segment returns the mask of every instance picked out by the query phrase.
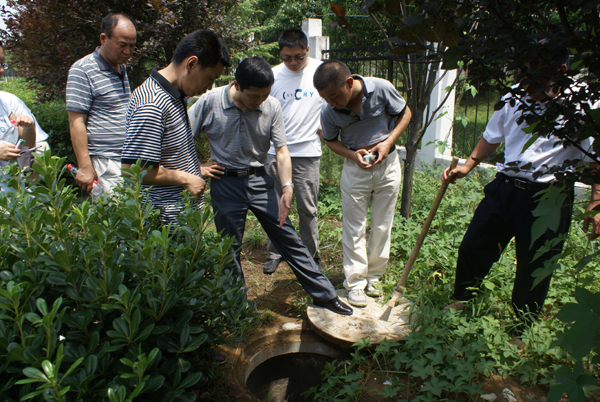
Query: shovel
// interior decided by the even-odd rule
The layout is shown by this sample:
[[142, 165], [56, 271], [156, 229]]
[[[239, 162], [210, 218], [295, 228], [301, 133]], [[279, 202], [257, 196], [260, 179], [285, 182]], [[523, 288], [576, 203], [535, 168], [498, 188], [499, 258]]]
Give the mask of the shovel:
[[[380, 318], [383, 321], [388, 321], [392, 310], [395, 306], [397, 302], [402, 296], [403, 290], [409, 274], [417, 257], [426, 235], [442, 199], [449, 184], [449, 180], [445, 180], [442, 184], [435, 198], [431, 208], [414, 247], [406, 264], [400, 279], [396, 286], [390, 299], [385, 305], [386, 309]], [[458, 164], [458, 157], [453, 157], [451, 162], [449, 171], [453, 170]]]

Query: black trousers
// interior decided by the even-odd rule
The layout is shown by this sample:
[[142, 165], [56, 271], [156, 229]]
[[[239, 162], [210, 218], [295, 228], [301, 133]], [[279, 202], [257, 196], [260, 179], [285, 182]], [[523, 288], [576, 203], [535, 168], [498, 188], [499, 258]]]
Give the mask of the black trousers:
[[493, 263], [497, 261], [511, 239], [515, 238], [517, 262], [516, 273], [512, 294], [512, 303], [518, 317], [527, 312], [531, 312], [534, 318], [538, 315], [547, 295], [551, 279], [551, 274], [533, 288], [535, 278], [531, 275], [536, 269], [544, 267], [544, 263], [562, 252], [564, 241], [560, 242], [533, 261], [534, 256], [546, 241], [568, 232], [571, 221], [573, 195], [573, 189], [566, 190], [568, 194], [562, 205], [556, 208], [556, 213], [560, 215], [558, 227], [555, 232], [548, 230], [531, 245], [532, 226], [536, 218], [531, 212], [537, 207], [538, 199], [535, 195], [540, 189], [523, 189], [516, 187], [513, 181], [503, 174], [498, 174], [495, 180], [488, 184], [484, 189], [485, 197], [477, 208], [459, 249], [454, 294], [455, 299], [465, 301], [473, 298], [475, 294], [467, 287], [479, 287], [483, 279], [488, 273]]
[[234, 257], [234, 262], [230, 268], [243, 280], [243, 274], [240, 261], [240, 253], [247, 212], [249, 209], [253, 212], [275, 247], [288, 264], [307, 293], [319, 300], [331, 300], [337, 296], [335, 289], [326, 276], [320, 272], [310, 253], [307, 248], [301, 241], [288, 217], [282, 228], [279, 228], [279, 199], [273, 187], [274, 183], [272, 178], [263, 172], [240, 178], [223, 176], [218, 180], [211, 180], [211, 195], [217, 230], [235, 238], [236, 243], [231, 251]]

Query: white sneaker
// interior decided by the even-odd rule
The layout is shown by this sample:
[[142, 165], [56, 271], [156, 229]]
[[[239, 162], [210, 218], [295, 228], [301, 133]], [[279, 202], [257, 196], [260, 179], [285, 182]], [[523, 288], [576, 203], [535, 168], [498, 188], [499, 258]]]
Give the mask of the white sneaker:
[[368, 282], [365, 292], [366, 295], [372, 297], [381, 297], [382, 295], [382, 290], [380, 289], [380, 285], [378, 281], [371, 281], [373, 282]]
[[349, 304], [350, 304], [357, 307], [364, 307], [368, 304], [367, 303], [366, 297], [364, 291], [361, 289], [355, 289], [348, 291], [348, 300]]

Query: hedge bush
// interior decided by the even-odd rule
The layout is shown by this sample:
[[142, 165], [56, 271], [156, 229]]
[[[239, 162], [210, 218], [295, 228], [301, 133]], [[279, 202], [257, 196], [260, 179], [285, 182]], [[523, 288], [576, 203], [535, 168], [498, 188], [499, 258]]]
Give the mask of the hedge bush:
[[[64, 159], [50, 156], [48, 151], [33, 168], [42, 176], [42, 184], [21, 190], [15, 178], [9, 183], [17, 192], [13, 194], [0, 193], [0, 365], [0, 401], [31, 399], [37, 401], [193, 401], [203, 367], [207, 367], [214, 354], [214, 345], [224, 342], [233, 329], [246, 326], [253, 306], [246, 301], [244, 290], [224, 267], [230, 260], [231, 239], [222, 239], [208, 228], [210, 213], [187, 207], [180, 217], [181, 227], [161, 227], [141, 188], [141, 169], [137, 165], [128, 171], [132, 176], [118, 192], [118, 197], [92, 204], [87, 201], [77, 203], [74, 191], [60, 175], [65, 174]], [[6, 168], [16, 175], [17, 167]]]

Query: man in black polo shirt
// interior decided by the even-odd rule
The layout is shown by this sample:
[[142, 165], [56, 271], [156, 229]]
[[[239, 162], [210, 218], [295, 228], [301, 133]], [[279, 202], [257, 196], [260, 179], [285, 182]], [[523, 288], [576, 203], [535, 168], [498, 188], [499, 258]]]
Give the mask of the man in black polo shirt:
[[123, 168], [128, 168], [140, 158], [145, 169], [152, 168], [144, 177], [143, 184], [151, 187], [149, 195], [150, 200], [155, 207], [160, 209], [160, 219], [166, 224], [170, 223], [177, 224], [176, 219], [180, 211], [184, 189], [198, 199], [196, 205], [202, 207], [205, 182], [202, 177], [215, 177], [215, 172], [221, 169], [215, 162], [201, 166], [198, 159], [187, 114], [186, 97], [203, 94], [210, 89], [225, 67], [230, 65], [228, 49], [221, 37], [213, 32], [205, 30], [198, 30], [188, 35], [178, 44], [171, 62], [165, 69], [153, 69], [150, 77], [132, 94], [126, 116], [126, 136], [121, 159]]

